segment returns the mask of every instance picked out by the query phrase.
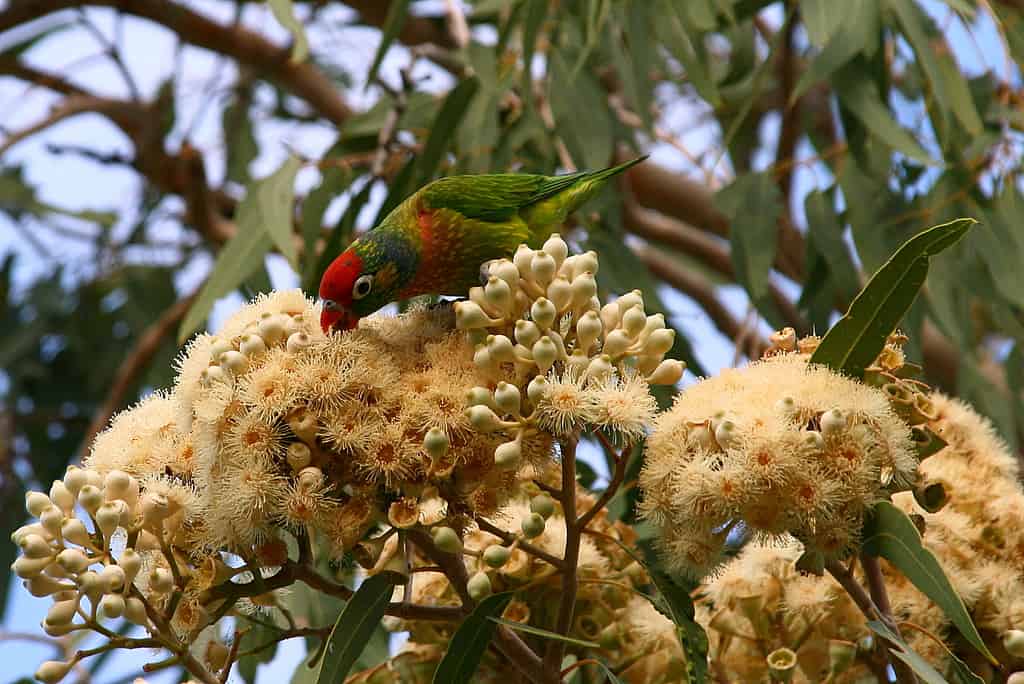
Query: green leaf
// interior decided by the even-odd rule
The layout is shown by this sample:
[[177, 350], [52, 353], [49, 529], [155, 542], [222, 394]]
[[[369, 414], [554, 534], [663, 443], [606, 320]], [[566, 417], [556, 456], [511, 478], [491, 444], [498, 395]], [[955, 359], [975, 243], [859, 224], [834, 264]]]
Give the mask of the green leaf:
[[304, 290], [311, 293], [316, 287], [318, 258], [316, 252], [316, 245], [322, 230], [323, 217], [331, 201], [346, 190], [354, 180], [354, 176], [349, 168], [331, 164], [323, 171], [320, 183], [308, 194], [302, 205], [302, 228], [304, 248], [303, 256], [304, 260], [301, 282]]
[[472, 77], [462, 81], [448, 93], [431, 127], [430, 132], [417, 162], [416, 174], [418, 179], [416, 186], [420, 187], [432, 179], [447, 148], [480, 87], [479, 79]]
[[222, 115], [222, 128], [225, 139], [226, 171], [226, 180], [245, 184], [249, 177], [249, 166], [258, 155], [259, 149], [254, 133], [252, 121], [249, 115], [251, 89], [242, 89], [229, 105], [224, 108]]
[[[245, 631], [243, 638], [245, 650], [258, 647], [271, 642], [280, 635], [280, 631], [262, 623], [253, 621], [243, 618], [239, 618], [239, 627]], [[244, 680], [250, 684], [255, 682], [257, 669], [260, 664], [270, 662], [275, 656], [277, 649], [277, 642], [273, 645], [256, 653], [246, 655], [240, 658], [238, 662], [239, 672]]]
[[341, 253], [343, 245], [347, 245], [354, 233], [355, 223], [359, 213], [369, 200], [374, 184], [372, 180], [368, 180], [354, 197], [350, 201], [337, 226], [327, 237], [323, 252], [320, 254], [312, 282], [317, 283], [333, 259]]
[[893, 9], [904, 31], [905, 36], [913, 48], [919, 64], [926, 75], [943, 114], [952, 112], [970, 135], [979, 135], [983, 128], [981, 120], [970, 94], [965, 76], [948, 55], [940, 59], [933, 47], [936, 30], [931, 20], [914, 0], [887, 0], [888, 5]]
[[513, 592], [504, 592], [491, 595], [479, 603], [473, 612], [461, 624], [449, 642], [447, 650], [436, 670], [432, 682], [436, 684], [460, 684], [473, 681], [473, 676], [485, 651], [490, 643], [497, 626], [490, 618], [501, 615], [513, 596]]
[[838, 34], [842, 33], [852, 27], [853, 23], [850, 13], [853, 9], [849, 2], [838, 3], [833, 0], [804, 0], [800, 4], [801, 14], [808, 38], [813, 45], [819, 48], [825, 45]]
[[309, 53], [309, 45], [303, 25], [295, 16], [292, 0], [267, 0], [273, 15], [281, 25], [291, 33], [293, 40], [292, 52], [290, 57], [291, 61], [297, 63], [305, 61]]
[[[573, 158], [585, 168], [601, 168], [607, 164], [612, 155], [614, 141], [613, 124], [606, 104], [607, 96], [602, 86], [589, 70], [582, 70], [573, 77], [561, 53], [555, 52], [549, 58], [549, 99], [556, 122], [557, 132], [565, 141]], [[588, 112], [588, 116], [579, 116], [582, 111]]]
[[843, 228], [836, 213], [830, 196], [818, 190], [814, 190], [805, 197], [805, 211], [809, 232], [815, 244], [828, 266], [830, 277], [841, 295], [849, 299], [854, 297], [859, 288], [859, 278], [847, 244], [843, 238]]
[[738, 282], [745, 288], [755, 303], [764, 301], [769, 295], [769, 276], [775, 257], [775, 247], [777, 243], [777, 223], [782, 210], [782, 200], [778, 188], [771, 175], [767, 173], [741, 175], [715, 195], [715, 204], [731, 221], [731, 255]]
[[[816, 56], [800, 78], [790, 98], [790, 103], [794, 102], [800, 97], [814, 84], [825, 80], [859, 53], [864, 52], [874, 43], [878, 41], [879, 26], [878, 0], [846, 0], [837, 14], [846, 15], [843, 30], [832, 33], [821, 52]], [[832, 0], [818, 0], [815, 4], [827, 3], [832, 7], [839, 6]], [[806, 21], [807, 14], [805, 10], [804, 15]]]
[[366, 87], [370, 86], [376, 79], [377, 73], [387, 51], [398, 35], [407, 17], [411, 0], [391, 0], [386, 17], [381, 29], [381, 38], [373, 61], [367, 75]]
[[940, 607], [966, 640], [993, 665], [999, 665], [979, 634], [962, 600], [953, 588], [933, 554], [923, 546], [921, 537], [916, 527], [907, 515], [888, 501], [882, 501], [874, 506], [864, 526], [863, 550], [868, 553], [886, 558], [891, 563], [924, 594]]
[[865, 369], [883, 348], [885, 341], [910, 307], [927, 275], [929, 257], [951, 246], [961, 239], [976, 221], [964, 218], [927, 229], [910, 239], [879, 269], [852, 303], [848, 311], [824, 337], [811, 358], [811, 362], [823, 364], [855, 378], [861, 378]]
[[547, 639], [559, 641], [569, 644], [586, 648], [597, 649], [601, 648], [600, 644], [588, 641], [573, 638], [535, 627], [526, 624], [495, 617], [489, 615], [488, 619], [498, 624], [505, 625], [511, 629], [527, 633]]
[[867, 129], [889, 146], [910, 158], [929, 165], [934, 163], [914, 137], [895, 120], [879, 93], [876, 85], [869, 74], [854, 65], [849, 65], [836, 73], [834, 88], [842, 104], [860, 120]]
[[274, 173], [249, 185], [245, 199], [238, 208], [237, 219], [240, 231], [243, 226], [262, 225], [276, 247], [287, 260], [295, 271], [299, 272], [297, 257], [297, 250], [293, 230], [294, 194], [294, 182], [296, 174], [304, 163], [298, 157], [290, 156]]
[[618, 677], [615, 674], [602, 660], [595, 659], [596, 663], [605, 674], [609, 683], [610, 684], [622, 684], [622, 680]]
[[336, 684], [343, 682], [377, 628], [390, 601], [395, 585], [403, 584], [407, 579], [398, 573], [387, 571], [371, 576], [363, 582], [348, 602], [332, 628], [320, 666], [316, 684]]
[[[666, 0], [660, 12], [660, 20], [656, 22], [656, 28], [660, 33], [664, 45], [685, 69], [686, 75], [696, 90], [711, 106], [716, 108], [721, 105], [721, 96], [709, 70], [707, 63], [695, 49], [694, 44], [687, 30], [684, 16], [688, 8], [701, 4], [692, 0], [686, 3], [675, 2], [674, 0]], [[714, 28], [715, 21], [712, 13], [711, 24]]]
[[523, 91], [528, 102], [532, 97], [532, 88], [530, 84], [532, 80], [532, 63], [540, 30], [543, 23], [547, 16], [549, 0], [523, 0], [526, 7], [526, 15], [523, 22], [522, 35], [523, 63], [523, 76], [526, 86]]
[[[906, 664], [927, 684], [942, 684], [948, 681], [934, 667], [918, 654], [898, 635], [882, 622], [873, 620], [868, 622], [867, 627], [897, 648], [889, 648], [890, 653]], [[942, 641], [936, 641], [944, 650], [951, 663], [950, 670], [955, 675], [954, 684], [984, 684], [984, 680], [973, 672], [962, 660], [952, 653]]]

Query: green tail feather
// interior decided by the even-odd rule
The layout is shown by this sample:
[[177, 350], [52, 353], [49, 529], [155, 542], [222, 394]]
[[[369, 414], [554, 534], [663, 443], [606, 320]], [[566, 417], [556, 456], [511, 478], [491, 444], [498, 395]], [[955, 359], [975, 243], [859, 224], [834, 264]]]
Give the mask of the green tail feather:
[[527, 223], [535, 239], [542, 239], [560, 226], [570, 214], [592, 198], [604, 185], [606, 181], [648, 158], [644, 156], [602, 170], [563, 175], [550, 178], [535, 195], [537, 199], [522, 209], [519, 213]]

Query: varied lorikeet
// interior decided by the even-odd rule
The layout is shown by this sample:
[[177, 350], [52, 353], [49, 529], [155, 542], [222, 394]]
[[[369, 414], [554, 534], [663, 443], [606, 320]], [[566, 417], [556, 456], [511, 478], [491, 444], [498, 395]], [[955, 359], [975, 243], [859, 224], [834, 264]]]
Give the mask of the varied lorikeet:
[[511, 256], [522, 242], [536, 247], [561, 225], [570, 213], [596, 194], [608, 179], [647, 158], [643, 157], [604, 170], [553, 176], [526, 174], [461, 175], [438, 179], [418, 190], [389, 213], [380, 224], [354, 241], [326, 269], [318, 290], [324, 306], [320, 323], [325, 331], [354, 328], [359, 319], [394, 301], [424, 294], [452, 295], [463, 294], [480, 279], [480, 265], [489, 260]]

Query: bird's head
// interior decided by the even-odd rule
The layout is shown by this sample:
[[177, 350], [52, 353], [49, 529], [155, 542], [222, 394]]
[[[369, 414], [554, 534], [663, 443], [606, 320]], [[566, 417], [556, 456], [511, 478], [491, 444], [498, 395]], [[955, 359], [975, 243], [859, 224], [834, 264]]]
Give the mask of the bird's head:
[[329, 265], [322, 278], [319, 289], [319, 296], [323, 303], [321, 326], [326, 333], [336, 330], [348, 330], [356, 327], [359, 319], [372, 313], [398, 298], [398, 294], [406, 279], [400, 271], [400, 263], [394, 258], [387, 244], [373, 237], [372, 233], [355, 241]]

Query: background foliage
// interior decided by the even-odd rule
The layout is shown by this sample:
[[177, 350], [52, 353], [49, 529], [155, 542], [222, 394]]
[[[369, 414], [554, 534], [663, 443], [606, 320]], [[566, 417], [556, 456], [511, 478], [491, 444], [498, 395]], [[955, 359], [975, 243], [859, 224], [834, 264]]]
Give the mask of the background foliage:
[[[902, 323], [931, 383], [974, 402], [1016, 449], [1024, 435], [1024, 207], [1018, 180], [1022, 119], [1019, 60], [1024, 59], [1024, 4], [1012, 0], [956, 1], [873, 0], [778, 2], [754, 0], [545, 0], [288, 2], [214, 2], [10, 0], [0, 8], [0, 126], [0, 219], [7, 253], [1, 272], [0, 495], [13, 504], [26, 486], [53, 480], [115, 412], [148, 389], [167, 385], [178, 340], [204, 324], [218, 298], [296, 279], [312, 293], [326, 260], [418, 186], [439, 175], [514, 170], [545, 172], [599, 167], [644, 152], [654, 157], [579, 215], [570, 236], [578, 248], [602, 252], [601, 287], [616, 293], [641, 285], [650, 308], [699, 307], [721, 335], [693, 335], [681, 318], [676, 353], [699, 375], [712, 347], [742, 360], [758, 355], [768, 329], [789, 325], [801, 333], [828, 328], [870, 274], [913, 232], [962, 215], [982, 222], [963, 242], [933, 260], [925, 289]], [[68, 175], [39, 173], [40, 162], [115, 179], [117, 187], [93, 201], [68, 201]], [[131, 36], [155, 28], [173, 39], [173, 61], [143, 62], [146, 46]], [[88, 41], [91, 53], [68, 63], [59, 46]], [[7, 532], [23, 521], [20, 505], [6, 505], [0, 515]], [[0, 550], [2, 573], [13, 558], [12, 546]], [[0, 600], [10, 582], [0, 576]]]

